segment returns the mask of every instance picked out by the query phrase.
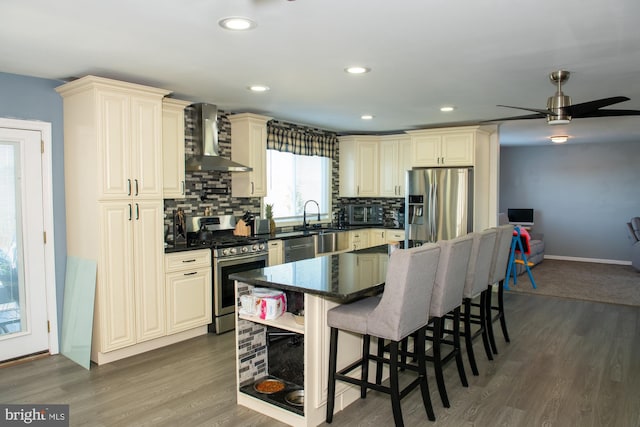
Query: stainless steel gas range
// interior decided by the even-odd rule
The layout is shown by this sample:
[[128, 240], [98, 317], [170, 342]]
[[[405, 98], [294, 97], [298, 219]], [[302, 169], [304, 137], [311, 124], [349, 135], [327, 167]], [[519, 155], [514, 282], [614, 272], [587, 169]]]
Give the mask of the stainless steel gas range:
[[235, 217], [231, 215], [215, 216], [192, 217], [187, 224], [187, 245], [196, 248], [211, 248], [212, 255], [213, 318], [213, 323], [209, 325], [209, 332], [221, 333], [233, 330], [235, 326], [235, 314], [236, 305], [234, 281], [229, 279], [229, 275], [237, 272], [266, 267], [268, 263], [268, 248], [266, 240], [252, 237], [235, 236], [233, 232], [236, 225]]

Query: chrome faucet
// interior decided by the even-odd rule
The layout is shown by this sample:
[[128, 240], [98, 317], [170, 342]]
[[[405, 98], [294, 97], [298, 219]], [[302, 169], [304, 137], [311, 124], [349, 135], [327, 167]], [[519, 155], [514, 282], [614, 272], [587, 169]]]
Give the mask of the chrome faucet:
[[316, 204], [317, 208], [317, 220], [320, 221], [320, 210], [318, 202], [314, 200], [310, 199], [305, 202], [303, 209], [303, 230], [307, 231], [306, 230], [308, 225], [307, 223], [306, 216], [306, 207], [309, 202], [312, 202]]

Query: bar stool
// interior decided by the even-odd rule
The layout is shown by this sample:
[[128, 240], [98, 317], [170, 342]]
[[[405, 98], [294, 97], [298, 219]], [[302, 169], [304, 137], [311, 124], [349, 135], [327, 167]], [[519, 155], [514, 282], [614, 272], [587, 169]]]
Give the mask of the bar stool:
[[[489, 275], [488, 288], [486, 300], [487, 322], [486, 326], [492, 350], [494, 354], [498, 354], [496, 343], [493, 330], [493, 322], [499, 319], [505, 341], [510, 343], [504, 312], [504, 304], [503, 300], [504, 288], [504, 280], [506, 276], [507, 267], [514, 226], [508, 224], [496, 227], [497, 234], [495, 246], [492, 259], [492, 263]], [[499, 283], [498, 290], [498, 306], [492, 306], [492, 297], [493, 285]], [[492, 313], [497, 310], [496, 316]]]
[[[426, 338], [432, 340], [433, 346], [433, 356], [426, 355], [427, 361], [433, 362], [438, 389], [443, 405], [448, 408], [450, 406], [444, 381], [443, 366], [451, 360], [455, 358], [461, 382], [464, 387], [468, 386], [460, 349], [460, 306], [462, 302], [464, 289], [473, 241], [473, 233], [458, 238], [436, 242], [441, 250], [429, 311], [432, 336]], [[453, 316], [453, 326], [452, 330], [445, 329], [445, 316], [451, 312]], [[441, 346], [443, 344], [452, 345], [452, 350], [443, 356]], [[451, 339], [443, 339], [445, 332], [451, 334]], [[416, 342], [416, 349], [420, 348]], [[417, 349], [415, 353], [421, 353]]]
[[[473, 233], [473, 243], [463, 295], [463, 317], [464, 329], [462, 334], [465, 338], [465, 343], [468, 357], [472, 372], [475, 376], [479, 375], [473, 348], [473, 340], [481, 335], [483, 341], [485, 352], [489, 360], [494, 360], [488, 337], [486, 325], [486, 300], [487, 286], [497, 234], [496, 229], [488, 229], [481, 232]], [[480, 303], [475, 305], [472, 301], [480, 294]], [[472, 307], [479, 306], [479, 314], [472, 313]], [[476, 331], [472, 331], [472, 324], [480, 326]]]
[[[430, 398], [426, 376], [426, 365], [424, 353], [419, 357], [417, 366], [406, 366], [398, 362], [399, 350], [398, 343], [410, 334], [417, 332], [417, 341], [424, 349], [425, 329], [428, 322], [428, 316], [425, 307], [429, 307], [441, 248], [434, 244], [430, 244], [405, 250], [397, 250], [392, 253], [388, 263], [385, 287], [382, 297], [370, 297], [351, 303], [338, 306], [328, 311], [327, 322], [330, 329], [329, 370], [326, 422], [331, 424], [333, 417], [336, 379], [360, 386], [361, 398], [366, 398], [367, 388], [390, 394], [395, 426], [403, 426], [403, 422], [400, 400], [419, 385], [428, 419], [434, 421], [435, 417]], [[363, 335], [362, 358], [337, 372], [338, 334], [339, 330], [346, 331]], [[386, 386], [369, 382], [368, 368], [370, 360], [380, 363], [389, 363], [390, 385]], [[379, 357], [370, 352], [370, 340], [372, 336], [380, 340], [389, 340], [390, 355], [388, 359]], [[399, 369], [409, 369], [417, 372], [417, 377], [400, 391], [398, 373]], [[346, 375], [358, 367], [362, 368], [360, 379]]]

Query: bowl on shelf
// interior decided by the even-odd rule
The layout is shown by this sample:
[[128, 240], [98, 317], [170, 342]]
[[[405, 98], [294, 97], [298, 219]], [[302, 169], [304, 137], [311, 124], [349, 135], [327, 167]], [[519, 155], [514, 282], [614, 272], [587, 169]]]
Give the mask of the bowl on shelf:
[[288, 393], [285, 397], [285, 401], [290, 404], [296, 406], [304, 406], [304, 390], [302, 389], [298, 389], [300, 390], [295, 390]]

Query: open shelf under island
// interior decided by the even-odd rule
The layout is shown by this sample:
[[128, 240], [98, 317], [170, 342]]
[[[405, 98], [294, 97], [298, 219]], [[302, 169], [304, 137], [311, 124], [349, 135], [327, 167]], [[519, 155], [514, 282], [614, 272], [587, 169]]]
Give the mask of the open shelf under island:
[[[236, 321], [237, 403], [293, 426], [317, 426], [325, 421], [326, 412], [329, 342], [329, 329], [326, 325], [326, 312], [337, 305], [382, 292], [386, 275], [388, 259], [388, 245], [363, 250], [326, 256], [236, 273], [230, 276], [236, 283], [236, 298], [238, 302]], [[251, 292], [254, 287], [265, 287], [284, 291], [287, 298], [287, 313], [273, 320], [263, 320], [256, 316], [240, 314], [240, 297]], [[341, 350], [338, 359], [338, 368], [343, 367], [360, 358], [362, 343], [361, 337], [341, 332], [339, 337]], [[337, 383], [335, 411], [338, 412], [360, 397], [359, 389], [344, 383]], [[286, 387], [277, 393], [267, 394], [257, 392], [253, 384], [266, 378], [281, 380]], [[304, 403], [291, 404], [285, 398], [289, 392], [304, 390]], [[293, 316], [304, 309], [304, 320], [301, 325]]]

